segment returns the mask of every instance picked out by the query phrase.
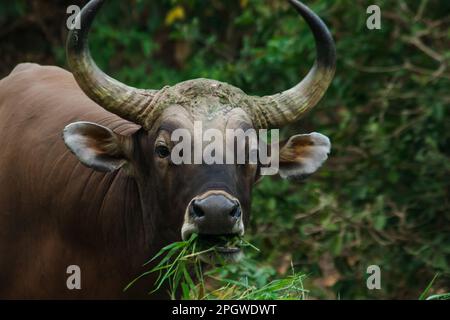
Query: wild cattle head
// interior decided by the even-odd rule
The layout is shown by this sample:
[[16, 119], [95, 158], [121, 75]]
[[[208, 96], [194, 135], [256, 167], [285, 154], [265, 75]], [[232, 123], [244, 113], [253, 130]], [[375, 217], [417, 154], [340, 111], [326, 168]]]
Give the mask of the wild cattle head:
[[[64, 130], [64, 142], [85, 166], [101, 171], [124, 170], [136, 180], [144, 214], [164, 216], [165, 224], [184, 239], [195, 233], [210, 239], [219, 236], [243, 235], [250, 213], [250, 198], [252, 187], [260, 175], [261, 163], [229, 164], [174, 164], [172, 151], [175, 146], [171, 135], [179, 128], [194, 134], [195, 123], [200, 122], [203, 130], [213, 128], [224, 132], [228, 129], [239, 130], [279, 128], [295, 121], [318, 102], [331, 82], [335, 68], [335, 49], [332, 37], [324, 23], [306, 6], [295, 0], [289, 0], [309, 25], [315, 38], [317, 57], [314, 65], [305, 78], [291, 89], [272, 95], [260, 97], [247, 95], [240, 89], [226, 83], [207, 79], [194, 79], [157, 90], [146, 90], [130, 87], [104, 74], [96, 65], [89, 52], [87, 36], [94, 17], [104, 1], [91, 0], [78, 15], [82, 28], [72, 30], [68, 36], [67, 49], [68, 62], [75, 78], [85, 94], [108, 111], [139, 125], [143, 128], [131, 136], [123, 136], [95, 123], [79, 122], [69, 124]], [[279, 173], [283, 178], [302, 177], [312, 174], [326, 159], [330, 149], [329, 139], [318, 133], [294, 135], [279, 147]], [[239, 255], [239, 248], [219, 247], [225, 258], [235, 260]]]

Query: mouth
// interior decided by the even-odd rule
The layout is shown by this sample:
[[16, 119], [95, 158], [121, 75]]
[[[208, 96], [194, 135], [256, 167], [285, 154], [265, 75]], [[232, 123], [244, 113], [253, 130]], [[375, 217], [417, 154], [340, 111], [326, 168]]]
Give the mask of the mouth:
[[242, 241], [240, 237], [236, 234], [226, 235], [216, 235], [198, 234], [198, 243], [201, 250], [205, 252], [200, 255], [200, 259], [207, 263], [214, 264], [218, 264], [226, 262], [236, 262], [240, 260], [244, 255], [241, 247]]

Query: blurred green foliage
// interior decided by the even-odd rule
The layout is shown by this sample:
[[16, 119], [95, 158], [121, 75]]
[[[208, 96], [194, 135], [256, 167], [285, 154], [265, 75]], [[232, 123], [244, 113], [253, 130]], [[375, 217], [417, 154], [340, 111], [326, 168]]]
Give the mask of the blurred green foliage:
[[[338, 64], [335, 80], [322, 102], [300, 122], [284, 129], [283, 135], [316, 131], [326, 134], [331, 138], [333, 146], [329, 161], [316, 175], [303, 183], [265, 177], [255, 189], [251, 227], [252, 241], [263, 252], [254, 258], [272, 270], [272, 274], [289, 274], [292, 262], [295, 269], [309, 274], [305, 284], [312, 298], [417, 298], [437, 271], [442, 274], [430, 293], [441, 293], [449, 290], [450, 224], [450, 70], [449, 0], [376, 1], [381, 8], [381, 30], [368, 30], [366, 8], [375, 1], [349, 0], [311, 0], [306, 3], [321, 16], [330, 28], [337, 44]], [[314, 45], [312, 36], [306, 25], [286, 1], [276, 0], [209, 0], [136, 0], [132, 1], [108, 1], [95, 23], [90, 42], [93, 55], [100, 66], [114, 77], [134, 86], [154, 88], [197, 77], [213, 78], [241, 87], [246, 93], [261, 95], [283, 90], [292, 86], [306, 74], [314, 59]], [[65, 66], [64, 47], [66, 7], [74, 3], [83, 4], [87, 1], [32, 1], [19, 0], [0, 2], [0, 75], [6, 75], [17, 62], [30, 61]], [[366, 267], [378, 264], [382, 271], [382, 290], [367, 290], [366, 285]]]

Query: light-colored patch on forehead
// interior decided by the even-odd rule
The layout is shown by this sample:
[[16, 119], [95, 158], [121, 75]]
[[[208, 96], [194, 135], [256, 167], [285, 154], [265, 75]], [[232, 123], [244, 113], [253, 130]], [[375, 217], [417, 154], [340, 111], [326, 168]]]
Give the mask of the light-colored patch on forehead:
[[226, 129], [251, 128], [253, 127], [251, 119], [245, 111], [240, 108], [235, 108], [231, 110], [220, 110], [212, 111], [214, 116], [210, 117], [211, 113], [198, 111], [195, 112], [178, 105], [167, 107], [162, 114], [160, 123], [168, 122], [176, 125], [177, 128], [182, 128], [187, 129], [192, 132], [194, 127], [194, 122], [201, 122], [202, 130], [215, 129], [225, 132]]
[[201, 96], [196, 98], [192, 101], [192, 105], [188, 107], [195, 120], [200, 120], [208, 122], [212, 121], [218, 118], [225, 118], [229, 112], [233, 110], [234, 107], [228, 103], [215, 96]]
[[172, 122], [178, 122], [181, 124], [186, 124], [187, 128], [192, 127], [192, 117], [189, 111], [187, 110], [183, 107], [179, 105], [171, 105], [164, 110], [161, 116], [161, 122], [169, 121]]
[[[238, 108], [242, 109], [246, 109], [251, 102], [246, 94], [240, 89], [229, 84], [214, 80], [206, 79], [194, 79], [179, 83], [171, 87], [166, 87], [161, 90], [155, 106], [164, 115], [168, 114], [168, 108], [173, 109], [174, 106], [182, 107], [189, 115], [192, 121], [201, 121], [207, 123], [214, 122], [218, 119], [225, 120], [232, 111]], [[241, 114], [246, 114], [241, 109]]]

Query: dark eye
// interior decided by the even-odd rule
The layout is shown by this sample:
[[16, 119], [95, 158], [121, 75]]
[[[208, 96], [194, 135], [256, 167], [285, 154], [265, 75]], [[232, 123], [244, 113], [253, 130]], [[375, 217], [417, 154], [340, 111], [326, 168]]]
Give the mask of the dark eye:
[[163, 145], [157, 145], [155, 149], [156, 154], [161, 158], [165, 158], [169, 156], [170, 155], [170, 151], [168, 147]]

